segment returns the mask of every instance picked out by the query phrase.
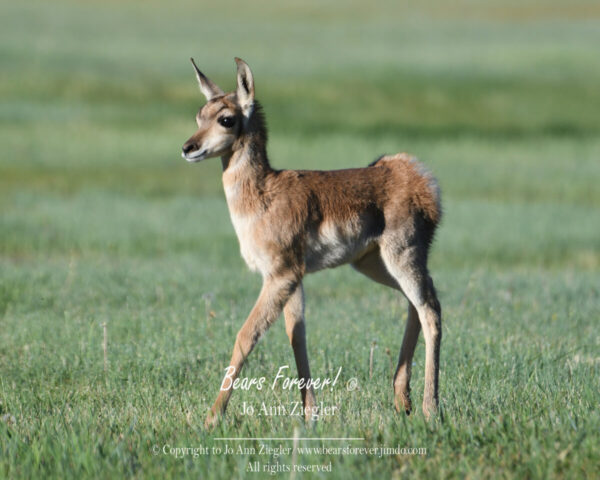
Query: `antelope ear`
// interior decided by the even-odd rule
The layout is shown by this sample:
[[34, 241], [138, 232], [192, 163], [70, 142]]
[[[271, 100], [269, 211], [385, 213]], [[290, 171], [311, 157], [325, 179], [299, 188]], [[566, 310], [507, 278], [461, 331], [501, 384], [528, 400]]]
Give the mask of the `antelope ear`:
[[238, 101], [243, 113], [246, 118], [250, 117], [254, 106], [254, 82], [252, 73], [248, 65], [241, 59], [236, 57], [235, 59], [237, 66], [237, 95]]
[[224, 95], [224, 92], [215, 84], [204, 75], [199, 69], [195, 63], [194, 59], [190, 58], [195, 70], [196, 75], [199, 85], [201, 91], [204, 95], [208, 101], [215, 97]]

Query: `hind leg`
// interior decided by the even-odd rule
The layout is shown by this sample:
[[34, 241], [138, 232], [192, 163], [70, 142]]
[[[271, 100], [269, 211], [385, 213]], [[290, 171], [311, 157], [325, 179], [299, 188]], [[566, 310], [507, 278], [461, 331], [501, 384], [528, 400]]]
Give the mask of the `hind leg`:
[[[416, 309], [409, 301], [408, 316], [397, 367], [394, 377], [393, 385], [394, 387], [395, 406], [397, 411], [404, 410], [408, 415], [411, 411], [410, 388], [411, 366], [413, 357], [421, 327]], [[387, 268], [381, 257], [379, 249], [375, 251], [371, 252], [363, 257], [352, 265], [356, 270], [373, 280], [377, 282], [395, 289], [400, 290], [399, 284], [390, 273]]]
[[[426, 358], [425, 363], [425, 384], [423, 402], [423, 411], [427, 419], [438, 411], [439, 396], [439, 361], [442, 335], [441, 326], [441, 308], [439, 304], [433, 283], [427, 272], [425, 256], [418, 247], [408, 247], [399, 250], [391, 241], [391, 244], [382, 248], [381, 255], [389, 273], [395, 278], [404, 293], [416, 311], [425, 339]], [[399, 366], [400, 377], [396, 377], [400, 387], [402, 386], [402, 357]]]
[[411, 413], [412, 407], [410, 396], [410, 389], [411, 367], [413, 357], [421, 327], [416, 309], [409, 301], [407, 322], [397, 367], [394, 377], [394, 384], [395, 404], [396, 410], [400, 412], [403, 408], [407, 415]]

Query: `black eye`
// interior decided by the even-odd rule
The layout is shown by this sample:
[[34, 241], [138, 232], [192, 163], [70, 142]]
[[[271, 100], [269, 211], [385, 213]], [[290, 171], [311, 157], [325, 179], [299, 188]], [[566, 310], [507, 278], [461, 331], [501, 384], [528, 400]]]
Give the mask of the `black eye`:
[[219, 124], [226, 128], [230, 128], [234, 126], [236, 120], [234, 116], [226, 116], [218, 118], [218, 122]]

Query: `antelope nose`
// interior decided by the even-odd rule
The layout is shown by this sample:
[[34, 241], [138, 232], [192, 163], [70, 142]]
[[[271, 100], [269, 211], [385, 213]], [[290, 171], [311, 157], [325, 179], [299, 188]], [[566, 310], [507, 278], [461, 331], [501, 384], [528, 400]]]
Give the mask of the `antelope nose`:
[[193, 142], [189, 142], [185, 144], [184, 144], [182, 148], [183, 153], [186, 154], [195, 150], [197, 150], [197, 147], [195, 143]]

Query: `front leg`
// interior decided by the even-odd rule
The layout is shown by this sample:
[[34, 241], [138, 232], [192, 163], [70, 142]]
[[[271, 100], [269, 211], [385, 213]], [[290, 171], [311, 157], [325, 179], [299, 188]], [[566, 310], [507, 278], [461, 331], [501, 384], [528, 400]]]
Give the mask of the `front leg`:
[[[299, 378], [307, 383], [311, 378], [308, 357], [306, 347], [305, 331], [304, 312], [304, 296], [302, 284], [299, 284], [295, 291], [290, 297], [284, 308], [284, 312], [286, 332], [288, 336], [293, 349]], [[316, 404], [314, 390], [311, 384], [310, 388], [302, 387], [301, 393], [305, 415], [305, 420], [311, 423], [314, 419], [312, 411]]]
[[227, 377], [231, 380], [227, 382], [228, 387], [220, 391], [205, 421], [205, 427], [210, 428], [215, 426], [225, 411], [233, 389], [231, 387], [234, 380], [238, 378], [243, 364], [261, 336], [279, 316], [283, 307], [300, 282], [299, 276], [294, 274], [289, 275], [267, 276], [264, 281], [261, 292], [255, 305], [247, 319], [237, 334], [229, 367], [229, 371], [234, 372]]

